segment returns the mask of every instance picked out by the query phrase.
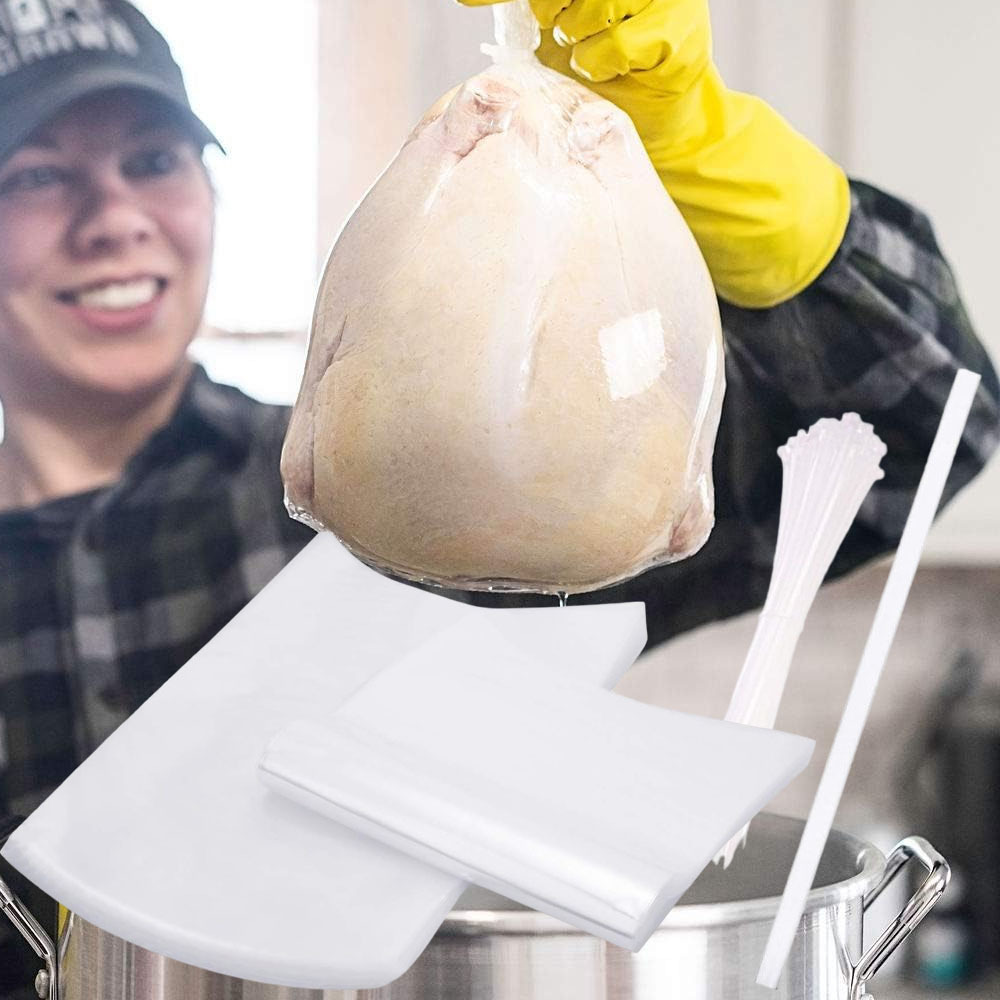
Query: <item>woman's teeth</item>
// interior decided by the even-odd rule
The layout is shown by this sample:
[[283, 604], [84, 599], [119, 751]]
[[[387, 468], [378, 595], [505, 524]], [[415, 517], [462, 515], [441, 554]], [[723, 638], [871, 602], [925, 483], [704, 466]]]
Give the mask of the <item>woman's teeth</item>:
[[89, 308], [109, 310], [120, 310], [138, 307], [151, 301], [160, 292], [160, 282], [155, 278], [144, 278], [131, 281], [112, 283], [76, 294], [76, 304]]

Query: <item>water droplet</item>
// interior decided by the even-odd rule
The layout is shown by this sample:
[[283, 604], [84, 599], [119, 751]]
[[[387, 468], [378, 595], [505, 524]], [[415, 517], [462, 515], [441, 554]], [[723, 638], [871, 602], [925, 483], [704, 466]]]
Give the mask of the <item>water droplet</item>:
[[561, 592], [557, 592], [557, 596], [559, 601], [559, 607], [566, 607], [568, 600], [568, 593], [559, 591]]

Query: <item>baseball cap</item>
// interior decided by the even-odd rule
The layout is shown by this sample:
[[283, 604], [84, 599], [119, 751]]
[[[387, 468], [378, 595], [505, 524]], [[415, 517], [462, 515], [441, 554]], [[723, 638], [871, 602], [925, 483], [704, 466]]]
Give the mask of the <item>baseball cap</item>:
[[0, 165], [39, 127], [76, 100], [100, 91], [116, 88], [136, 89], [159, 97], [191, 128], [197, 141], [222, 147], [216, 137], [192, 111], [181, 74], [165, 39], [134, 6], [124, 0], [0, 0]]

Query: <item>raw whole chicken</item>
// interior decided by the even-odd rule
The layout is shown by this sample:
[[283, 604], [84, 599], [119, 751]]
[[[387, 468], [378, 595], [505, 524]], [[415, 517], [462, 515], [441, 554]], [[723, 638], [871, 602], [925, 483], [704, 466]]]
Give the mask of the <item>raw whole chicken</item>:
[[287, 505], [293, 516], [334, 532], [360, 559], [394, 575], [454, 588], [529, 590], [572, 593], [593, 590], [697, 551], [714, 523], [711, 461], [724, 384], [720, 320], [711, 280], [696, 243], [654, 171], [628, 118], [613, 105], [537, 62], [529, 52], [513, 52], [433, 105], [348, 222], [332, 252], [319, 288], [307, 364], [281, 458]]

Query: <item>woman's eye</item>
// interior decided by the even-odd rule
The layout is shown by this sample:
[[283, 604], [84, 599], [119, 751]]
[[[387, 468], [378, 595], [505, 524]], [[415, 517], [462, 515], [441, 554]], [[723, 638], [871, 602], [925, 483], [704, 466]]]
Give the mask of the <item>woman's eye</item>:
[[155, 177], [168, 174], [176, 170], [180, 162], [180, 154], [177, 149], [169, 148], [158, 148], [145, 151], [128, 158], [123, 165], [123, 172], [127, 177], [134, 178]]
[[5, 195], [42, 189], [63, 182], [67, 179], [67, 172], [58, 167], [50, 165], [41, 165], [17, 170], [0, 181], [0, 195]]

